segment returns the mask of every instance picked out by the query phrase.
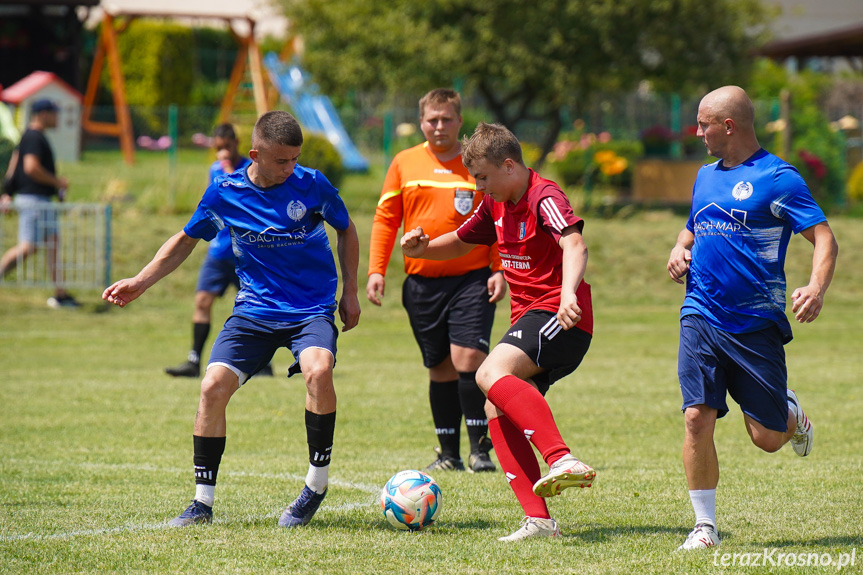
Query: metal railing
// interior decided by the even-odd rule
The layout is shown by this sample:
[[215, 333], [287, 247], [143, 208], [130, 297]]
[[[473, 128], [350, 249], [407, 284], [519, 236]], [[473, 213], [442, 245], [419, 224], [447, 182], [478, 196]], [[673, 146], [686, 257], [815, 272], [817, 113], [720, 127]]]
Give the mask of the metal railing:
[[[0, 281], [8, 285], [43, 287], [56, 286], [100, 289], [110, 284], [112, 239], [111, 221], [112, 215], [110, 204], [61, 203], [47, 203], [39, 208], [35, 249], [28, 258], [18, 253], [16, 265]], [[18, 244], [18, 210], [13, 203], [0, 217], [0, 248], [3, 254]]]

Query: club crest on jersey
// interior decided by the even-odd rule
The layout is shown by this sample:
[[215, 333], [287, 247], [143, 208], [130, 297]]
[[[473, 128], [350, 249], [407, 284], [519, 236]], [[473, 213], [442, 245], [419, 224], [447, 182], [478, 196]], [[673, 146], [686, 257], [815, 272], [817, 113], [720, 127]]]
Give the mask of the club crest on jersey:
[[471, 190], [455, 189], [454, 192], [454, 205], [455, 209], [460, 215], [465, 216], [471, 212], [473, 207], [473, 201], [475, 192]]
[[518, 239], [520, 240], [524, 239], [524, 238], [526, 234], [526, 222], [519, 222], [518, 229]]
[[736, 184], [732, 190], [732, 195], [735, 200], [741, 201], [746, 199], [752, 196], [754, 189], [751, 183], [742, 181], [741, 181]]
[[287, 207], [287, 214], [291, 219], [295, 221], [299, 221], [303, 218], [307, 211], [306, 207], [302, 202], [296, 201], [291, 201]]

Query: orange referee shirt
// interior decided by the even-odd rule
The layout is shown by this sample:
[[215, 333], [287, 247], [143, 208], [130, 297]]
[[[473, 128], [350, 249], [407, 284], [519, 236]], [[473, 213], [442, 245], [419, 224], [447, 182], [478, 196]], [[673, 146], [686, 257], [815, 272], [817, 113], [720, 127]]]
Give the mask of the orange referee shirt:
[[[427, 142], [399, 152], [394, 158], [387, 173], [374, 218], [370, 243], [369, 275], [376, 273], [384, 275], [403, 220], [405, 231], [420, 227], [432, 238], [454, 231], [469, 217], [481, 202], [484, 195], [476, 190], [474, 181], [462, 163], [460, 156], [443, 163], [429, 150]], [[434, 277], [458, 276], [491, 265], [493, 271], [501, 270], [500, 257], [496, 245], [490, 246], [480, 245], [464, 256], [453, 260], [437, 261], [404, 257], [406, 274]]]

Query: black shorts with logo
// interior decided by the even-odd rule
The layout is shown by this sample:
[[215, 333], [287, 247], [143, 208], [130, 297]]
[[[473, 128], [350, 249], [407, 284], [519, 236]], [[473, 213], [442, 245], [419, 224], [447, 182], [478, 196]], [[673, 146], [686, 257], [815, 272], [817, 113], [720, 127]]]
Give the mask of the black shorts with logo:
[[530, 310], [518, 319], [501, 339], [499, 343], [506, 343], [523, 350], [537, 366], [546, 370], [530, 378], [537, 384], [540, 392], [544, 395], [552, 384], [573, 372], [580, 364], [590, 346], [592, 335], [576, 327], [565, 331], [557, 322], [556, 314], [545, 310]]
[[407, 312], [414, 335], [422, 353], [424, 366], [430, 368], [439, 364], [450, 355], [450, 344], [482, 351], [488, 354], [489, 344], [496, 305], [489, 302], [487, 282], [491, 274], [490, 268], [481, 268], [460, 276], [428, 278], [417, 275], [408, 275], [402, 287], [402, 302]]

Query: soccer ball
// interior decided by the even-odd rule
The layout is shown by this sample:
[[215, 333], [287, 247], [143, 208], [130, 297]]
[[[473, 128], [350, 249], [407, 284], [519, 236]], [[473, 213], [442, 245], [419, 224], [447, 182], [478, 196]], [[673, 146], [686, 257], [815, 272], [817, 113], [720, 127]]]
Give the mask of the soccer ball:
[[417, 531], [432, 524], [442, 505], [442, 494], [439, 487], [432, 477], [422, 472], [413, 470], [405, 470], [396, 474], [386, 483], [381, 494], [381, 506], [384, 514], [389, 523], [397, 529]]

